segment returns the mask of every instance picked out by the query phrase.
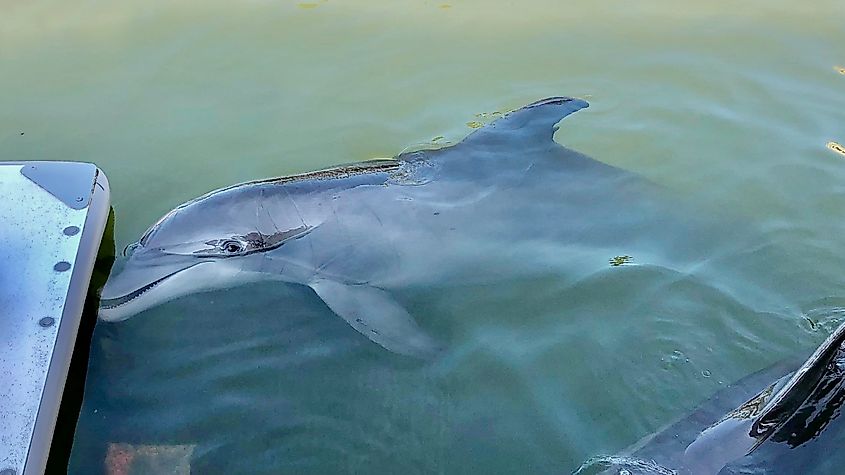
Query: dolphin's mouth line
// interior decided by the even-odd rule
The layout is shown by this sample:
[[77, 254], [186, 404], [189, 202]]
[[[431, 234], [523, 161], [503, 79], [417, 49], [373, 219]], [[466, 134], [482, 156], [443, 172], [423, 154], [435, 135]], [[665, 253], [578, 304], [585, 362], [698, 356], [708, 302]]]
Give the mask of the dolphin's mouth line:
[[176, 274], [193, 266], [191, 266], [186, 268], [177, 270], [167, 275], [123, 296], [107, 299], [100, 299], [100, 309], [112, 309], [126, 304], [134, 300], [143, 294], [157, 286], [164, 281]]

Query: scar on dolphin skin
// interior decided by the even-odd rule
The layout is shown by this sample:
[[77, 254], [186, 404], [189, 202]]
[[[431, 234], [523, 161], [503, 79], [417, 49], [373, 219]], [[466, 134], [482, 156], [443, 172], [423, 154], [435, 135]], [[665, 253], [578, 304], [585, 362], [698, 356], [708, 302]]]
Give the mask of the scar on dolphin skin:
[[828, 149], [843, 156], [845, 156], [845, 146], [833, 141], [829, 141], [826, 145]]

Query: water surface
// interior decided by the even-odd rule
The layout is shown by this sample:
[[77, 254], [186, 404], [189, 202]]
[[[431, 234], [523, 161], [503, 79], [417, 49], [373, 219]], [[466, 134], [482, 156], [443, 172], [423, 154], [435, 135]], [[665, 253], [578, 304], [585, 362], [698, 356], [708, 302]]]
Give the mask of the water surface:
[[222, 185], [399, 153], [403, 148], [457, 141], [493, 115], [546, 96], [563, 94], [587, 98], [592, 107], [566, 120], [556, 139], [597, 159], [637, 173], [746, 227], [753, 243], [724, 243], [721, 258], [757, 277], [747, 283], [716, 274], [671, 278], [632, 262], [574, 284], [543, 276], [490, 287], [458, 287], [400, 295], [424, 326], [453, 345], [443, 358], [424, 364], [388, 354], [347, 327], [304, 288], [269, 285], [192, 296], [152, 310], [125, 323], [97, 326], [71, 472], [101, 472], [108, 444], [191, 445], [194, 473], [362, 472], [453, 473], [567, 473], [592, 455], [614, 453], [687, 412], [727, 383], [784, 358], [811, 351], [844, 316], [845, 160], [825, 144], [845, 141], [845, 40], [844, 3], [767, 1], [681, 5], [676, 2], [496, 2], [440, 0], [436, 2], [328, 2], [6, 2], [0, 22], [0, 155], [4, 160], [91, 160], [105, 169], [112, 186], [118, 248], [135, 240], [154, 220], [179, 203]]

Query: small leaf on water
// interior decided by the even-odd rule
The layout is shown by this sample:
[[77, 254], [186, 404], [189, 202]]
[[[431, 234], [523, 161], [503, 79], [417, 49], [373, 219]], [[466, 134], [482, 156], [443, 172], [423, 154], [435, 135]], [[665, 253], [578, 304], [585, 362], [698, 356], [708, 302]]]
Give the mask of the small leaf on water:
[[841, 155], [845, 156], [845, 146], [842, 145], [836, 142], [831, 141], [826, 144], [827, 148]]
[[615, 256], [608, 261], [611, 266], [620, 266], [629, 263], [633, 261], [633, 257], [626, 255], [621, 256]]

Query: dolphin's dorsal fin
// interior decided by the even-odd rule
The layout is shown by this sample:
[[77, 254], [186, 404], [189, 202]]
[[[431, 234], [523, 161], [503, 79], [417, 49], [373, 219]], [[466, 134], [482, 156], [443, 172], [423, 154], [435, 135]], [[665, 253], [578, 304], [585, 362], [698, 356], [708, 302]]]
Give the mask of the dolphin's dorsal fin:
[[839, 326], [791, 376], [769, 386], [753, 398], [725, 416], [717, 423], [705, 430], [687, 448], [684, 455], [684, 467], [694, 473], [716, 473], [729, 463], [752, 452], [781, 428], [817, 390], [821, 381], [826, 377], [833, 376], [832, 371], [837, 371], [835, 360], [845, 342], [845, 323]]
[[589, 106], [587, 102], [581, 99], [566, 97], [551, 97], [540, 100], [508, 113], [501, 118], [477, 130], [465, 138], [461, 143], [475, 143], [485, 141], [498, 142], [524, 138], [531, 141], [544, 140], [553, 141], [557, 123], [567, 116]]

